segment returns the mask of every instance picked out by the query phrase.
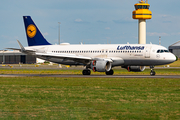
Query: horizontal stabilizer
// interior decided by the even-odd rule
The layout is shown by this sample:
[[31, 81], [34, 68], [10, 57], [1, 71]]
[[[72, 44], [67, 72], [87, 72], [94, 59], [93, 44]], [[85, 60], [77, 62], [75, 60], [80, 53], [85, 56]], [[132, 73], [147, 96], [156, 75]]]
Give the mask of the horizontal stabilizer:
[[13, 48], [4, 48], [7, 49], [12, 50], [16, 50], [21, 51], [21, 49]]
[[[21, 52], [21, 49], [15, 48], [4, 48], [7, 49], [12, 50], [16, 50]], [[29, 50], [25, 50], [24, 53], [32, 53], [33, 51], [33, 53], [37, 51]]]
[[37, 51], [31, 50], [26, 50], [21, 43], [17, 40], [18, 43], [21, 49], [15, 48], [6, 48], [4, 49], [17, 50], [23, 53], [30, 54], [32, 54]]

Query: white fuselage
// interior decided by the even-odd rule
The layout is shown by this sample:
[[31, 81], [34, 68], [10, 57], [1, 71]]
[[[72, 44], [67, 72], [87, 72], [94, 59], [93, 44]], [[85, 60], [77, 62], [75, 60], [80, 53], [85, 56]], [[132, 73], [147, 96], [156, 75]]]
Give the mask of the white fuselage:
[[[67, 56], [67, 55], [72, 57], [74, 56], [85, 57], [89, 57], [93, 59], [105, 59], [112, 60], [112, 66], [129, 66], [133, 65], [140, 66], [151, 66], [168, 64], [174, 62], [177, 58], [164, 47], [159, 45], [149, 44], [97, 44], [75, 45], [65, 44], [63, 45], [54, 45], [38, 46], [26, 47], [27, 50], [33, 50], [37, 52], [35, 53], [45, 53], [50, 55], [63, 56]], [[63, 58], [62, 59], [57, 57], [58, 58], [45, 57], [41, 55], [35, 54], [38, 57], [42, 59], [46, 60], [60, 64], [77, 65], [83, 65], [83, 63], [76, 61], [71, 60]], [[162, 52], [158, 52], [159, 49]]]

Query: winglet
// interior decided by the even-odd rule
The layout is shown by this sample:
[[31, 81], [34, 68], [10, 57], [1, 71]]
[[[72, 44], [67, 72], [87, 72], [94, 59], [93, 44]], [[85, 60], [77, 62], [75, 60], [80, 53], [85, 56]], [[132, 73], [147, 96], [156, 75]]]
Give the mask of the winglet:
[[20, 49], [14, 48], [6, 48], [4, 49], [17, 50], [23, 53], [28, 54], [33, 54], [37, 51], [33, 50], [26, 50], [18, 40], [17, 41], [20, 47]]
[[21, 49], [21, 52], [25, 52], [26, 50], [25, 49], [19, 41], [18, 39], [17, 41]]

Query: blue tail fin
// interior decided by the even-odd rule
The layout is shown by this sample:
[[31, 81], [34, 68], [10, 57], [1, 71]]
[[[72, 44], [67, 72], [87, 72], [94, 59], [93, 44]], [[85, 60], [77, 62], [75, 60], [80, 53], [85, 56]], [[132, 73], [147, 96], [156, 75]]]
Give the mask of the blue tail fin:
[[23, 16], [25, 27], [26, 34], [28, 42], [29, 47], [30, 46], [45, 45], [51, 45], [43, 36], [33, 21], [30, 16]]

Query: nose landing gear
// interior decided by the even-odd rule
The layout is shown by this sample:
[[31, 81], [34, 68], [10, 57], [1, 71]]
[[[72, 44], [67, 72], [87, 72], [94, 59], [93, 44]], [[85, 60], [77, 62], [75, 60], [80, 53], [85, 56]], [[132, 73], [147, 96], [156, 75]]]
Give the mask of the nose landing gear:
[[154, 66], [150, 66], [151, 71], [150, 74], [152, 76], [154, 76], [156, 74], [154, 70]]

